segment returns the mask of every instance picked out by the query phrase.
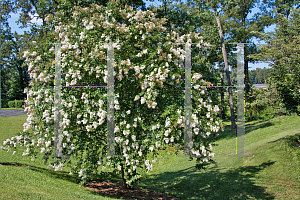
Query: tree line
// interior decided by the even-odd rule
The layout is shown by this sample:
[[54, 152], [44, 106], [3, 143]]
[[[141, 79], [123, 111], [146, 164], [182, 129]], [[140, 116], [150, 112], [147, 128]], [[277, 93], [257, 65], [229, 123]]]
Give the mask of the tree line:
[[[272, 68], [268, 68], [264, 67], [265, 68], [257, 68], [254, 70], [250, 70], [249, 73], [249, 81], [252, 85], [255, 84], [267, 84], [268, 80], [271, 76]], [[236, 71], [230, 71], [230, 78], [232, 81], [233, 85], [236, 85], [237, 83], [237, 75]]]

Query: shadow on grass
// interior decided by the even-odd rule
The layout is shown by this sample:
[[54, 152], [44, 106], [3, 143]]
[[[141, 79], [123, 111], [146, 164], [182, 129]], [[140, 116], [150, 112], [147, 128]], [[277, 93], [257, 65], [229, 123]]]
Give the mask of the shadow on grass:
[[[146, 180], [143, 179], [147, 177], [142, 177], [142, 182], [146, 183], [146, 187], [167, 193], [171, 193], [181, 199], [247, 199], [251, 198], [260, 199], [275, 199], [270, 194], [266, 193], [264, 188], [256, 185], [253, 180], [258, 172], [274, 164], [275, 162], [268, 161], [258, 166], [254, 166], [240, 167], [236, 169], [232, 169], [225, 171], [220, 171], [216, 165], [208, 170], [197, 170], [194, 166], [192, 167], [175, 172], [165, 172], [158, 175], [154, 175], [148, 176]], [[3, 163], [2, 161], [1, 165], [21, 167], [38, 172], [42, 173], [52, 178], [65, 180], [74, 183], [79, 183], [81, 179], [74, 175], [69, 175], [68, 172], [55, 171], [34, 166], [15, 162], [9, 162]], [[98, 178], [108, 180], [112, 179], [110, 173], [98, 175]]]
[[258, 129], [266, 128], [274, 125], [274, 123], [269, 122], [271, 121], [260, 120], [259, 121], [255, 121], [255, 122], [250, 124], [246, 124], [245, 128], [245, 132], [248, 133], [254, 131]]
[[59, 171], [55, 171], [50, 169], [46, 169], [44, 168], [31, 165], [18, 163], [16, 162], [0, 162], [0, 165], [10, 166], [14, 166], [24, 168], [26, 168], [33, 171], [39, 172], [45, 174], [50, 177], [54, 178], [58, 178], [64, 180], [71, 181], [69, 182], [79, 183], [80, 181], [81, 180], [77, 177], [73, 175], [69, 175], [69, 173], [67, 172]]
[[269, 143], [273, 143], [281, 141], [287, 144], [289, 145], [287, 146], [293, 147], [296, 143], [300, 141], [300, 132], [294, 135], [291, 135], [283, 137], [273, 141], [267, 142]]
[[[266, 128], [274, 125], [275, 124], [268, 121], [262, 120], [258, 120], [253, 123], [249, 124], [245, 124], [245, 134], [249, 133], [258, 129]], [[221, 139], [231, 139], [236, 137], [236, 130], [231, 130], [231, 126], [230, 125], [226, 125], [224, 128], [224, 132], [222, 132], [221, 128], [218, 132], [219, 135], [215, 137], [211, 138], [211, 142], [214, 142]]]
[[147, 187], [161, 191], [163, 190], [182, 199], [199, 199], [203, 200], [210, 199], [216, 200], [217, 199], [248, 199], [252, 198], [259, 199], [274, 199], [274, 196], [265, 192], [265, 188], [255, 185], [253, 180], [258, 172], [274, 164], [275, 162], [268, 161], [258, 166], [254, 166], [240, 167], [236, 169], [230, 169], [222, 172], [218, 169], [211, 168], [209, 171], [203, 170], [199, 171], [194, 166], [186, 169], [175, 172], [165, 172], [160, 174], [150, 175], [147, 179], [143, 179], [143, 183], [146, 183]]
[[[44, 168], [31, 165], [18, 163], [16, 162], [0, 162], [0, 165], [11, 166], [26, 168], [30, 170], [42, 173], [48, 176], [49, 177], [65, 180], [74, 183], [79, 184], [81, 180], [81, 178], [79, 178], [77, 174], [74, 174], [70, 175], [69, 172], [63, 171], [55, 171], [52, 169], [46, 169]], [[116, 180], [120, 180], [120, 178], [116, 175], [111, 174], [113, 173], [107, 172], [102, 172], [99, 174], [93, 174], [91, 178], [94, 179], [96, 178], [101, 179]]]
[[282, 138], [273, 141], [267, 142], [270, 143], [281, 142], [286, 153], [293, 152], [294, 156], [297, 157], [297, 158], [300, 163], [300, 132], [294, 135], [286, 136]]

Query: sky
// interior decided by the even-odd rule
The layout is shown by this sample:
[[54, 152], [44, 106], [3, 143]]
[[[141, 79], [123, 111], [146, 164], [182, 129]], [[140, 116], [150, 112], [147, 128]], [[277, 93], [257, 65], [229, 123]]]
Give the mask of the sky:
[[[11, 18], [8, 19], [9, 24], [13, 33], [15, 30], [18, 34], [22, 34], [25, 31], [30, 31], [30, 28], [28, 28], [20, 29], [21, 24], [19, 25], [18, 25], [14, 22], [17, 21], [19, 17], [19, 16], [18, 12], [17, 14], [13, 14], [12, 13]], [[262, 68], [267, 67], [265, 68], [270, 68], [270, 65], [269, 67], [268, 63], [261, 62], [256, 64], [249, 63], [249, 70], [254, 70], [257, 68]], [[155, 0], [154, 2], [144, 1], [146, 3], [146, 7], [152, 5], [155, 7], [162, 5], [162, 2]], [[39, 26], [42, 22], [42, 20], [35, 17], [32, 21], [32, 22], [38, 24]], [[275, 25], [269, 26], [271, 27], [266, 28], [266, 31], [269, 32], [274, 31]], [[257, 12], [258, 12], [258, 9], [254, 8], [253, 11], [253, 13], [250, 13], [249, 16], [250, 17]], [[257, 44], [261, 44], [263, 43], [256, 40], [254, 40], [254, 43]], [[32, 18], [32, 15], [31, 16]]]

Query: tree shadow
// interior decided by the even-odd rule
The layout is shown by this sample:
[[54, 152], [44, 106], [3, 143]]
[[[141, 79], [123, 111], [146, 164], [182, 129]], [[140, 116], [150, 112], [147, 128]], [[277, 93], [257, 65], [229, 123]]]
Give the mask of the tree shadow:
[[[199, 170], [193, 166], [176, 172], [166, 172], [156, 175], [152, 175], [148, 176], [147, 179], [141, 182], [146, 182], [146, 186], [154, 190], [173, 194], [181, 199], [247, 199], [251, 198], [260, 199], [275, 199], [270, 194], [266, 193], [264, 188], [259, 186], [255, 185], [253, 179], [258, 172], [274, 164], [275, 162], [268, 161], [258, 166], [254, 166], [240, 167], [236, 169], [230, 169], [224, 172], [221, 172], [216, 165], [206, 172], [206, 168]], [[56, 171], [31, 165], [14, 162], [2, 162], [1, 165], [21, 167], [45, 174], [49, 177], [65, 180], [79, 185], [80, 179], [77, 175], [69, 175], [68, 172]], [[103, 174], [96, 177], [103, 180], [112, 180], [111, 174]], [[147, 178], [143, 176], [142, 180]], [[102, 195], [93, 193], [96, 195]]]
[[256, 130], [259, 129], [266, 128], [274, 125], [275, 124], [269, 121], [264, 120], [260, 120], [258, 121], [254, 122], [256, 123], [246, 124], [245, 129], [246, 134]]
[[76, 183], [80, 183], [80, 178], [76, 177], [76, 175], [69, 175], [69, 173], [64, 171], [56, 171], [49, 169], [44, 169], [46, 168], [39, 167], [32, 165], [24, 164], [16, 162], [0, 162], [0, 165], [11, 166], [19, 167], [28, 169], [34, 171], [39, 172], [45, 174], [50, 177], [55, 178], [56, 178], [69, 181], [70, 182]]
[[[245, 124], [245, 135], [249, 133], [258, 129], [265, 128], [275, 125], [272, 122], [263, 120], [260, 120], [250, 124]], [[236, 130], [232, 130], [230, 125], [226, 125], [224, 128], [224, 132], [223, 133], [221, 129], [216, 133], [219, 134], [218, 136], [214, 137], [211, 138], [211, 142], [214, 142], [221, 139], [231, 139], [236, 137]]]
[[[24, 164], [16, 162], [0, 162], [0, 165], [11, 166], [26, 168], [30, 170], [42, 173], [48, 176], [48, 177], [60, 179], [68, 181], [74, 183], [79, 184], [81, 180], [81, 178], [79, 178], [77, 174], [74, 174], [70, 175], [69, 172], [63, 171], [54, 171], [54, 169], [48, 169], [32, 165]], [[117, 180], [121, 180], [120, 177], [109, 172], [102, 172], [99, 174], [92, 174], [92, 179], [96, 178], [101, 179]]]
[[299, 133], [292, 135], [290, 135], [280, 138], [279, 139], [268, 142], [269, 143], [282, 142], [286, 144], [290, 147], [299, 147], [300, 143], [300, 131]]
[[214, 199], [212, 200], [221, 199], [275, 199], [271, 194], [266, 193], [265, 188], [260, 186], [255, 185], [254, 178], [257, 173], [274, 164], [274, 161], [269, 161], [257, 166], [251, 166], [241, 167], [234, 169], [229, 169], [226, 171], [221, 171], [215, 166], [205, 173], [206, 170], [197, 170], [194, 166], [189, 168], [174, 172], [165, 172], [160, 174], [150, 175], [143, 181], [147, 186], [159, 191], [169, 192], [181, 199]]

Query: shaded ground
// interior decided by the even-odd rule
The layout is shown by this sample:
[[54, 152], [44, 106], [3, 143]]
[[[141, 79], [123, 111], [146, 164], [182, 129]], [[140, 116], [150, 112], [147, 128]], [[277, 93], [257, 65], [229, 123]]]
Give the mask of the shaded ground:
[[109, 196], [121, 199], [127, 199], [148, 200], [180, 200], [179, 198], [171, 196], [167, 194], [155, 191], [145, 187], [135, 188], [130, 190], [124, 189], [122, 182], [116, 182], [108, 180], [95, 180], [85, 184], [86, 188], [102, 195]]
[[[84, 187], [91, 191], [93, 191], [103, 196], [121, 199], [132, 200], [179, 200], [181, 199], [164, 193], [163, 193], [141, 186], [139, 188], [135, 188], [130, 190], [124, 189], [122, 182], [113, 181], [100, 179], [96, 179], [84, 185]], [[77, 183], [80, 181], [77, 177], [73, 178], [66, 172], [57, 172], [38, 167], [30, 165], [13, 162], [0, 162], [0, 165], [17, 167], [26, 168], [46, 174], [53, 177], [62, 179]]]

